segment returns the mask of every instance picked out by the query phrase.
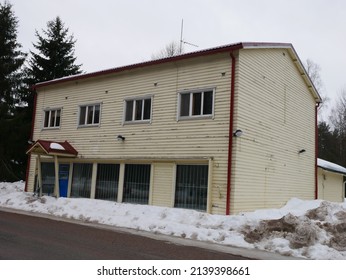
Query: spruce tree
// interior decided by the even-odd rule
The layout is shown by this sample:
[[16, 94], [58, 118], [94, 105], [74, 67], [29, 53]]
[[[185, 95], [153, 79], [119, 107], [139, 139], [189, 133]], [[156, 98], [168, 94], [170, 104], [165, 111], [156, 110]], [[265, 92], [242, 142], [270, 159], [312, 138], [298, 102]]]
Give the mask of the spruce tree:
[[25, 60], [25, 54], [20, 50], [21, 46], [17, 41], [17, 33], [18, 21], [12, 10], [12, 5], [6, 2], [4, 4], [0, 3], [0, 94], [0, 181], [12, 181], [24, 178], [24, 174], [26, 157], [25, 154], [26, 142], [23, 135], [27, 134], [28, 128], [21, 120], [21, 116], [23, 109], [19, 104], [21, 103], [19, 92], [22, 84], [22, 67]]
[[28, 62], [28, 65], [25, 70], [25, 82], [27, 85], [26, 89], [22, 93], [22, 98], [28, 105], [29, 110], [26, 115], [31, 119], [34, 100], [34, 92], [31, 87], [37, 83], [82, 73], [80, 69], [81, 65], [75, 64], [76, 58], [74, 55], [74, 49], [76, 41], [72, 35], [69, 35], [69, 29], [65, 27], [60, 17], [56, 17], [55, 19], [47, 23], [47, 29], [42, 31], [42, 35], [36, 30], [37, 43], [32, 44], [37, 51], [30, 51], [30, 58]]
[[31, 58], [29, 62], [28, 73], [28, 78], [30, 78], [32, 84], [45, 81], [72, 75], [79, 74], [83, 71], [80, 70], [81, 65], [75, 64], [76, 58], [74, 54], [75, 41], [73, 35], [69, 35], [69, 30], [64, 25], [60, 17], [56, 17], [55, 19], [47, 23], [47, 30], [43, 30], [43, 36], [36, 31], [37, 43], [33, 45], [38, 52], [30, 51]]
[[17, 41], [17, 32], [18, 22], [12, 10], [12, 5], [7, 2], [3, 4], [0, 3], [0, 75], [0, 117], [2, 118], [7, 117], [12, 115], [16, 105], [19, 101], [18, 89], [21, 84], [21, 68], [25, 60], [25, 54], [20, 51], [21, 46]]

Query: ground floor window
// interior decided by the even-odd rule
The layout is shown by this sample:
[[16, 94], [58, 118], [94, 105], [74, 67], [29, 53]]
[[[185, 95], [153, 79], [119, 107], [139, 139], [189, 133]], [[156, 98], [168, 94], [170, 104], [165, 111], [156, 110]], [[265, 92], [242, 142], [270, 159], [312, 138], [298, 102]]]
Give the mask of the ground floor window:
[[74, 163], [73, 168], [73, 172], [71, 190], [71, 197], [81, 197], [90, 198], [91, 189], [91, 185], [92, 171], [93, 165], [89, 163]]
[[149, 199], [150, 177], [150, 172], [151, 164], [126, 164], [125, 167], [124, 183], [123, 198], [123, 202], [137, 203], [140, 204], [148, 204]]
[[207, 200], [208, 178], [208, 165], [177, 165], [176, 182], [175, 197], [175, 201], [174, 206], [180, 208], [184, 208], [200, 210], [206, 210], [207, 206]]
[[98, 164], [97, 171], [96, 187], [95, 196], [96, 199], [103, 199], [105, 200], [116, 201], [118, 192], [119, 174], [120, 165], [118, 164]]
[[52, 195], [54, 194], [55, 178], [55, 168], [54, 163], [50, 162], [43, 162], [41, 163], [42, 183], [42, 192], [43, 194]]

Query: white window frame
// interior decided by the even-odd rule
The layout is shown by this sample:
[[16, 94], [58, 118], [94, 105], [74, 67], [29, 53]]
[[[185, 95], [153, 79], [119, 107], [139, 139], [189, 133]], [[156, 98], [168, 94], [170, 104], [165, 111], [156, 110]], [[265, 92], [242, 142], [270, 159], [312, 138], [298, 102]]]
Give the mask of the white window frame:
[[[79, 105], [78, 120], [78, 127], [91, 127], [100, 126], [101, 122], [101, 118], [102, 104], [101, 102], [97, 103], [92, 103]], [[93, 110], [92, 123], [88, 124], [87, 121], [89, 107], [93, 107]], [[95, 106], [99, 106], [99, 122], [97, 123], [95, 123]], [[85, 107], [86, 107], [84, 119], [84, 124], [82, 124], [80, 123], [82, 108]]]
[[[43, 112], [43, 123], [42, 128], [45, 129], [59, 129], [61, 125], [62, 109], [63, 108], [45, 108]], [[59, 125], [56, 124], [57, 118], [56, 119], [57, 113], [59, 110], [60, 112]], [[54, 123], [52, 127], [51, 125], [52, 111], [53, 112], [55, 112], [54, 117]], [[48, 126], [45, 126], [46, 122], [46, 115], [47, 111], [49, 113], [48, 118]]]
[[[185, 90], [178, 92], [178, 101], [177, 120], [182, 120], [200, 119], [207, 118], [214, 118], [215, 98], [216, 87], [211, 87], [207, 88], [191, 90]], [[203, 114], [204, 100], [204, 92], [209, 92], [211, 91], [212, 93], [212, 113], [210, 114]], [[185, 94], [189, 94], [190, 96], [189, 111], [189, 115], [187, 116], [181, 116], [181, 105], [182, 95]], [[197, 94], [195, 93], [201, 93], [201, 114], [199, 115], [192, 115], [193, 109], [193, 94]]]
[[[153, 98], [153, 95], [147, 95], [147, 96], [132, 98], [128, 98], [124, 99], [123, 119], [123, 124], [128, 124], [147, 123], [151, 123], [152, 121]], [[136, 101], [138, 101], [141, 100], [142, 102], [142, 107], [141, 118], [140, 120], [136, 120], [135, 118], [136, 112]], [[144, 110], [145, 102], [143, 101], [150, 99], [150, 118], [148, 119], [144, 119]], [[132, 119], [130, 120], [126, 120], [126, 119], [127, 102], [131, 101], [133, 102], [132, 115]]]

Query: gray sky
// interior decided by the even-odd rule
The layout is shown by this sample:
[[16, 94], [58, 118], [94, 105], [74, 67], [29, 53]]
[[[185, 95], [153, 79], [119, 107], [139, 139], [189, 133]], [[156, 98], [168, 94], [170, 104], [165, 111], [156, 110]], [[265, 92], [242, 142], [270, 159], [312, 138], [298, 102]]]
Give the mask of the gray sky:
[[101, 0], [94, 1], [84, 0], [9, 0], [19, 21], [18, 40], [23, 46], [23, 51], [34, 50], [32, 43], [37, 41], [34, 30], [46, 29], [47, 22], [59, 16], [77, 40], [75, 53], [84, 71], [91, 72], [149, 60], [152, 54], [157, 52], [172, 40], [179, 41], [181, 22], [184, 18], [184, 40], [200, 47], [185, 46], [186, 52], [239, 42], [275, 42], [292, 43], [302, 61], [309, 59], [320, 65], [325, 94], [333, 101], [342, 89], [346, 89], [346, 16], [346, 1], [342, 0], [203, 0]]

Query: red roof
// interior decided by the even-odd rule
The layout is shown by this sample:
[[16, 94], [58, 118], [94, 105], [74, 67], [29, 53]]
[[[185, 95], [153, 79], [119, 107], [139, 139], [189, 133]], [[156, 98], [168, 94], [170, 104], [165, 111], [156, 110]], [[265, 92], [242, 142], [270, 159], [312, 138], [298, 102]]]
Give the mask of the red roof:
[[38, 140], [28, 149], [27, 153], [38, 153], [42, 154], [43, 153], [49, 155], [58, 155], [71, 157], [72, 156], [74, 157], [78, 155], [78, 151], [68, 142], [67, 141], [61, 142], [45, 140]]

